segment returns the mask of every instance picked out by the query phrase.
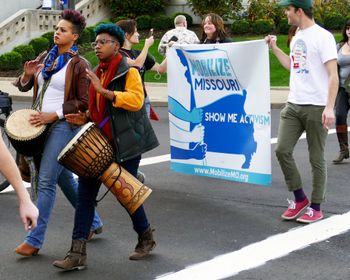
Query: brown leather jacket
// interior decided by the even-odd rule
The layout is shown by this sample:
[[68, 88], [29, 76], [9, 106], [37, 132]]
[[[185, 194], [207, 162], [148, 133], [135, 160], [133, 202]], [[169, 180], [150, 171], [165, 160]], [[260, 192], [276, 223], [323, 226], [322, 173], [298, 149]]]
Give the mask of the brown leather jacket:
[[[79, 110], [83, 112], [87, 110], [88, 106], [88, 97], [89, 81], [86, 75], [86, 68], [90, 69], [88, 61], [78, 55], [74, 55], [67, 66], [65, 82], [65, 87], [63, 109], [63, 114], [75, 113]], [[28, 91], [33, 87], [33, 102], [35, 101], [38, 93], [38, 80], [39, 70], [32, 78], [28, 83], [22, 86], [20, 82], [20, 77], [13, 83], [20, 91], [24, 92]], [[45, 55], [40, 54], [39, 57], [41, 57], [40, 63], [44, 61]]]

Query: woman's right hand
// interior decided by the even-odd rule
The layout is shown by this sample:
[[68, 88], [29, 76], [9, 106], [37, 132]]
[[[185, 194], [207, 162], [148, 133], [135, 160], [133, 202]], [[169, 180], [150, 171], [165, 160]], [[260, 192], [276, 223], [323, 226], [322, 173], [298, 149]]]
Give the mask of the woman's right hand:
[[149, 49], [154, 43], [154, 39], [153, 35], [151, 36], [150, 37], [145, 39], [145, 47], [146, 45]]
[[24, 75], [27, 76], [32, 76], [43, 67], [43, 64], [39, 63], [40, 62], [36, 59], [34, 60], [33, 60], [25, 62], [24, 67]]

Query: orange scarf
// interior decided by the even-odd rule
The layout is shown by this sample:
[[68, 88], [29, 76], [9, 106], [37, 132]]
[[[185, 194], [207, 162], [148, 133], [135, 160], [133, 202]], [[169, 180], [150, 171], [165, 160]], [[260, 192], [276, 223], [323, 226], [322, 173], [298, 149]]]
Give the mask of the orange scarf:
[[[94, 122], [98, 125], [107, 117], [109, 116], [108, 111], [106, 107], [106, 99], [102, 95], [97, 93], [94, 87], [91, 82], [89, 90], [89, 106], [90, 116], [93, 122]], [[101, 79], [102, 74], [103, 76], [102, 87], [107, 88], [111, 80], [114, 78], [120, 63], [122, 59], [122, 55], [118, 53], [112, 58], [112, 60], [108, 62], [101, 62], [98, 66], [95, 73]], [[100, 129], [106, 134], [109, 139], [113, 138], [111, 129], [110, 120]]]

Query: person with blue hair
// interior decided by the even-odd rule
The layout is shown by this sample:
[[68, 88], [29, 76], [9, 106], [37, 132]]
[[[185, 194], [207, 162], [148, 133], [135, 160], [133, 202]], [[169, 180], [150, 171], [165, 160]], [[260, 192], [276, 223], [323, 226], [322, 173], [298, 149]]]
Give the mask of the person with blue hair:
[[[96, 38], [92, 45], [99, 60], [99, 64], [94, 72], [86, 70], [87, 76], [91, 82], [89, 92], [89, 111], [65, 115], [68, 122], [81, 126], [89, 120], [93, 121], [106, 135], [114, 146], [115, 160], [125, 169], [136, 178], [142, 154], [154, 148], [159, 144], [147, 115], [144, 102], [144, 95], [141, 77], [137, 69], [128, 65], [126, 58], [119, 53], [119, 48], [124, 44], [124, 33], [120, 27], [114, 24], [101, 24], [95, 28]], [[93, 218], [97, 195], [102, 182], [97, 179], [89, 179], [79, 178], [78, 201], [76, 209], [71, 249], [63, 260], [54, 261], [53, 265], [65, 270], [80, 270], [86, 268], [86, 243]], [[156, 245], [152, 235], [154, 230], [150, 226], [142, 204], [133, 214], [129, 214], [133, 224], [134, 229], [138, 235], [138, 242], [133, 253], [129, 256], [129, 260], [138, 260], [147, 256]]]

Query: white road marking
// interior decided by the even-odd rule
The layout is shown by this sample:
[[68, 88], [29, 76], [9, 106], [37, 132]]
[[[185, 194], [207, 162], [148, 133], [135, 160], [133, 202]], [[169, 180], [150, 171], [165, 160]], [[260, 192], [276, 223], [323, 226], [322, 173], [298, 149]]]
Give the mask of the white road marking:
[[[166, 154], [160, 156], [152, 157], [141, 159], [140, 166], [144, 166], [161, 163], [162, 162], [170, 161], [170, 154]], [[1, 192], [2, 193], [14, 191], [14, 190], [11, 185], [10, 186]], [[271, 138], [271, 144], [276, 144], [277, 142], [277, 138]], [[328, 134], [332, 134], [336, 133], [335, 129], [330, 129], [332, 130], [329, 130]], [[300, 138], [301, 139], [305, 139], [306, 137], [305, 133], [303, 133]], [[25, 182], [24, 181], [26, 188], [30, 188], [30, 184]], [[350, 128], [350, 127], [348, 127], [348, 131]]]
[[170, 154], [166, 154], [164, 155], [153, 157], [141, 159], [140, 166], [144, 166], [148, 165], [155, 164], [163, 162], [170, 161]]
[[218, 256], [210, 260], [190, 266], [180, 271], [165, 274], [157, 277], [156, 279], [167, 280], [190, 280], [197, 279], [206, 280], [223, 279], [234, 276], [243, 271], [255, 268], [263, 265], [267, 262], [285, 256], [294, 251], [300, 250], [312, 244], [317, 243], [346, 232], [350, 229], [350, 212], [340, 215], [335, 215], [331, 217], [309, 225], [293, 229], [285, 233], [279, 234], [269, 237], [263, 241], [251, 244], [237, 251]]
[[[336, 215], [313, 224], [302, 227], [298, 227], [287, 232], [272, 236], [260, 242], [251, 244], [237, 251], [218, 256], [211, 260], [196, 264], [177, 272], [171, 272], [157, 277], [156, 279], [169, 280], [187, 280], [198, 279], [205, 280], [222, 279], [236, 275], [241, 272], [247, 270], [263, 265], [268, 261], [285, 256], [294, 251], [300, 250], [312, 244], [320, 242], [337, 235], [347, 232], [350, 228], [350, 212], [340, 215]], [[141, 160], [140, 166], [144, 166], [163, 162], [170, 161], [170, 153], [164, 155], [147, 158]], [[12, 185], [1, 193], [13, 191]], [[277, 144], [277, 138], [271, 138], [271, 144]], [[336, 133], [335, 129], [330, 129], [327, 134], [332, 134]], [[306, 139], [305, 132], [299, 139]], [[26, 188], [30, 187], [29, 183], [24, 182]]]

